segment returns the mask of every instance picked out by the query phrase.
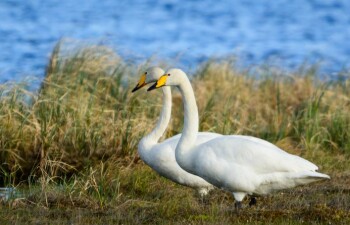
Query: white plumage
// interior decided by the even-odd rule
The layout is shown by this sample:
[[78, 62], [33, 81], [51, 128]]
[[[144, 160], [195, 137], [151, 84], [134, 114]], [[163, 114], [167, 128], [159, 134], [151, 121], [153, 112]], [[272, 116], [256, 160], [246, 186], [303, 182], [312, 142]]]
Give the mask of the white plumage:
[[[155, 128], [146, 136], [141, 139], [138, 146], [138, 152], [142, 160], [160, 175], [169, 179], [179, 184], [187, 186], [196, 189], [202, 197], [205, 195], [213, 188], [213, 186], [200, 177], [189, 173], [182, 169], [177, 163], [175, 157], [175, 149], [178, 142], [180, 140], [181, 134], [179, 134], [163, 141], [162, 143], [158, 143], [158, 141], [166, 129], [170, 120], [172, 103], [171, 91], [170, 87], [163, 87], [163, 105], [160, 117]], [[164, 70], [158, 67], [151, 67], [143, 74], [142, 74], [139, 82], [133, 90], [133, 92], [141, 88], [147, 84], [155, 82], [164, 74]], [[222, 135], [208, 132], [198, 133], [195, 142], [197, 145]]]
[[198, 111], [192, 87], [189, 80], [184, 72], [178, 69], [170, 69], [152, 86], [147, 90], [150, 90], [167, 85], [170, 86], [177, 86], [181, 93], [183, 98], [184, 110], [184, 126], [182, 135], [176, 149], [176, 159], [179, 165], [185, 170], [190, 173], [196, 174], [215, 186], [232, 192], [236, 201], [236, 206], [240, 208], [240, 203], [246, 195], [260, 195], [269, 193], [273, 191], [289, 188], [323, 179], [330, 179], [328, 175], [316, 172], [318, 167], [312, 163], [300, 157], [287, 153], [276, 146], [264, 140], [254, 137], [238, 135], [219, 136], [201, 144], [195, 142], [198, 130]]

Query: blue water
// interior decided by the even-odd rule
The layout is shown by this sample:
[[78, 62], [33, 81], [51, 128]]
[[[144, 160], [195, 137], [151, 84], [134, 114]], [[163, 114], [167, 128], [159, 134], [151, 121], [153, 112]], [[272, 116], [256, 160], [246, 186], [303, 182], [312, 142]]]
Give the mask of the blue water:
[[87, 0], [83, 1], [65, 0], [0, 0], [0, 82], [11, 80], [19, 80], [28, 75], [42, 77], [52, 48], [60, 38], [65, 37], [96, 41], [109, 44], [125, 59], [138, 61], [146, 59], [153, 55], [170, 60], [174, 65], [190, 68], [212, 56], [219, 57], [235, 54], [245, 66], [257, 65], [271, 59], [288, 68], [296, 67], [306, 60], [311, 63], [321, 62], [322, 71], [329, 74], [334, 73], [349, 67], [350, 45], [350, 1], [344, 0], [291, 0], [268, 1], [246, 0], [191, 0], [167, 0], [163, 1], [147, 0]]

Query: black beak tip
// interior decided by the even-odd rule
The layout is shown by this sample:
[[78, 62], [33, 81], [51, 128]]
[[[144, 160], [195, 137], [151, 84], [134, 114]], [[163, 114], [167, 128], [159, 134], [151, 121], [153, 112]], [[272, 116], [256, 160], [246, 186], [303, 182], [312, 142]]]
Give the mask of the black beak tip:
[[137, 85], [132, 91], [132, 93], [136, 91], [137, 89]]
[[156, 89], [156, 87], [157, 83], [155, 83], [146, 90], [149, 91]]
[[136, 86], [132, 91], [132, 93], [138, 90], [144, 86], [145, 85], [138, 86], [140, 85], [136, 85]]

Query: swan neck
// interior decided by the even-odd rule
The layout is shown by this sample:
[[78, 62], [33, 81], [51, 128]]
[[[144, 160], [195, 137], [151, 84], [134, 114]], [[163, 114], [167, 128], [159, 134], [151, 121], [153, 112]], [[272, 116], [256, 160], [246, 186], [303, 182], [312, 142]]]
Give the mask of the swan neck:
[[178, 87], [181, 93], [183, 99], [184, 111], [184, 125], [181, 138], [177, 147], [177, 151], [180, 153], [183, 153], [188, 151], [194, 146], [198, 132], [198, 126], [199, 122], [198, 115], [198, 110], [196, 102], [195, 97], [190, 81], [187, 79], [178, 86]]
[[163, 102], [162, 109], [160, 115], [160, 116], [154, 129], [146, 136], [140, 141], [143, 141], [152, 142], [157, 143], [158, 141], [164, 133], [169, 123], [171, 116], [172, 99], [170, 87], [164, 87], [162, 88], [163, 94]]

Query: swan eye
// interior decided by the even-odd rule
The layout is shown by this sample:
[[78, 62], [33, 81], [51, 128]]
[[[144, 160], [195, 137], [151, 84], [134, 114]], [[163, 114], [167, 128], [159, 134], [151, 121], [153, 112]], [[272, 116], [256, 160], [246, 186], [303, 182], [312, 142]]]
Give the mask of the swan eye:
[[145, 72], [145, 75], [147, 75], [147, 72]]
[[172, 74], [169, 74], [171, 73], [167, 74], [169, 76]]

